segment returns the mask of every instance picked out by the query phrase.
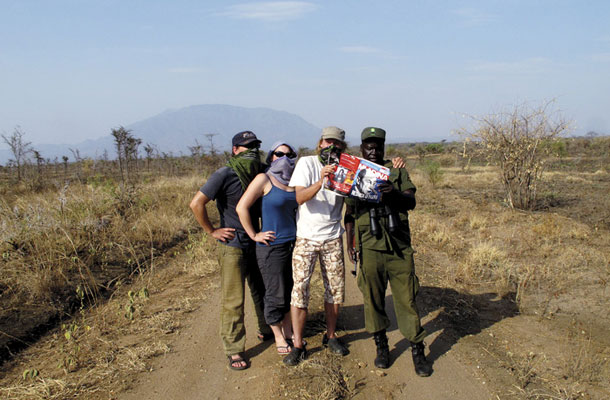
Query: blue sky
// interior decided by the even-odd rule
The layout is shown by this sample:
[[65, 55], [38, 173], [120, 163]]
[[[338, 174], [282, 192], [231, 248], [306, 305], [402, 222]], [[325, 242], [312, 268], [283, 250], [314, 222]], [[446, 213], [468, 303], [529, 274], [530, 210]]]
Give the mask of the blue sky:
[[385, 127], [390, 138], [413, 140], [453, 139], [452, 131], [468, 123], [463, 114], [479, 115], [524, 102], [536, 104], [552, 99], [567, 118], [573, 120], [575, 135], [592, 130], [610, 134], [610, 1], [598, 1], [340, 1], [232, 2], [228, 1], [0, 0], [0, 133], [10, 134], [17, 124], [26, 132], [26, 139], [35, 143], [73, 143], [110, 134], [111, 128], [132, 123], [170, 109], [199, 104], [228, 104], [249, 107], [267, 107], [298, 114], [316, 126], [337, 125], [343, 127], [353, 141], [367, 125]]

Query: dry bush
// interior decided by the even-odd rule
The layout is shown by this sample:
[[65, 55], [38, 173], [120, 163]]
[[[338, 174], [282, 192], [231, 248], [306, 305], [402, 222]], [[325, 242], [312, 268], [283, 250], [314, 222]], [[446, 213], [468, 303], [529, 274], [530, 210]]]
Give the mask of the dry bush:
[[441, 228], [431, 233], [430, 238], [432, 241], [440, 245], [442, 245], [449, 242], [450, 241], [450, 237], [447, 233], [447, 231], [443, 228]]
[[569, 377], [573, 382], [590, 383], [598, 383], [603, 382], [606, 377], [610, 376], [610, 365], [609, 361], [610, 353], [607, 349], [601, 351], [595, 348], [590, 337], [586, 339], [575, 339], [570, 347], [570, 350], [559, 372], [562, 376]]
[[575, 222], [570, 226], [570, 227], [568, 231], [568, 236], [573, 239], [584, 240], [588, 238], [591, 234], [592, 233], [590, 228], [586, 225], [581, 223]]
[[485, 228], [486, 227], [488, 222], [488, 218], [483, 215], [477, 214], [471, 214], [468, 220], [470, 229], [476, 230], [477, 229]]
[[457, 164], [457, 159], [455, 154], [443, 154], [439, 156], [436, 159], [442, 167], [446, 168], [451, 167], [455, 167]]
[[568, 131], [568, 123], [551, 110], [552, 102], [548, 102], [540, 106], [532, 108], [526, 105], [517, 106], [510, 110], [481, 117], [471, 117], [474, 123], [474, 128], [460, 130], [459, 134], [475, 145], [475, 151], [481, 154], [489, 161], [500, 167], [502, 182], [505, 190], [506, 200], [509, 206], [520, 209], [531, 209], [535, 207], [537, 195], [537, 187], [544, 168], [544, 157], [550, 153], [550, 147], [542, 145], [553, 141]]
[[506, 253], [497, 246], [489, 242], [482, 242], [475, 245], [469, 250], [465, 259], [459, 265], [456, 271], [456, 279], [461, 282], [476, 282], [476, 285], [492, 284], [502, 289], [511, 289], [511, 284], [516, 283], [515, 269], [508, 257]]
[[414, 215], [412, 218], [413, 222], [411, 223], [414, 234], [418, 236], [419, 239], [427, 239], [434, 243], [438, 244], [442, 244], [446, 242], [449, 238], [446, 232], [447, 229], [442, 222], [437, 220], [433, 218], [427, 218], [420, 222]]
[[536, 237], [542, 240], [547, 242], [552, 241], [556, 241], [560, 238], [561, 234], [562, 227], [560, 223], [556, 217], [550, 214], [548, 214], [543, 216], [542, 220], [532, 226], [532, 230]]

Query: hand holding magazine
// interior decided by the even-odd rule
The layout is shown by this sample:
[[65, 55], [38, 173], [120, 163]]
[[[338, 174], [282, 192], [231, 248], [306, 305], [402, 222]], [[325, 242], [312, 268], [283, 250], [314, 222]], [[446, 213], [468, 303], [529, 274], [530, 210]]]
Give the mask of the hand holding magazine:
[[358, 157], [342, 153], [339, 162], [334, 173], [326, 181], [324, 185], [325, 189], [333, 191], [339, 195], [377, 203], [381, 200], [381, 194], [379, 190], [379, 184], [388, 180], [390, 172], [389, 168], [379, 165]]

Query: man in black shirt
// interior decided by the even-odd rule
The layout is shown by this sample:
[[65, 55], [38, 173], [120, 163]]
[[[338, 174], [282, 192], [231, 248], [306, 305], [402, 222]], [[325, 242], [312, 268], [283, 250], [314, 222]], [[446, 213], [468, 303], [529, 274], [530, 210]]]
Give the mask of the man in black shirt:
[[[222, 243], [218, 248], [218, 255], [221, 272], [221, 336], [225, 352], [229, 360], [229, 368], [236, 370], [248, 369], [248, 361], [244, 358], [245, 342], [244, 305], [245, 280], [247, 278], [254, 305], [258, 323], [258, 338], [262, 339], [273, 337], [269, 326], [265, 323], [263, 311], [264, 286], [256, 261], [254, 244], [241, 225], [235, 207], [250, 182], [262, 169], [258, 148], [261, 143], [251, 131], [245, 131], [234, 135], [232, 142], [232, 156], [227, 165], [215, 171], [197, 193], [189, 205], [202, 228], [210, 235]], [[208, 202], [215, 200], [220, 216], [220, 227], [216, 228], [210, 222], [206, 208]], [[253, 222], [259, 218], [252, 218]]]

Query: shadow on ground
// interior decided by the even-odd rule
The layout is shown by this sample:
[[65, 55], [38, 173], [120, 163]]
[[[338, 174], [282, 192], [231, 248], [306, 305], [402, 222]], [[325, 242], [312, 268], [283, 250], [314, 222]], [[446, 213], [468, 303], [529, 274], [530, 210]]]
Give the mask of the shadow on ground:
[[[428, 315], [435, 315], [423, 325], [429, 335], [438, 331], [442, 331], [433, 341], [428, 343], [430, 353], [428, 357], [429, 361], [433, 362], [447, 352], [463, 337], [480, 333], [483, 330], [504, 319], [518, 315], [519, 311], [515, 301], [515, 293], [508, 293], [502, 296], [496, 293], [472, 294], [458, 292], [454, 289], [423, 286], [420, 290], [417, 299], [420, 315], [424, 321]], [[363, 305], [347, 306], [342, 309], [339, 324], [341, 329], [358, 331], [364, 329]], [[408, 340], [402, 339], [391, 350], [391, 359], [395, 360], [411, 346]], [[392, 296], [388, 295], [386, 299], [386, 311], [392, 322], [388, 332], [397, 329]], [[347, 343], [359, 340], [371, 340], [372, 335], [365, 331], [345, 336], [343, 340]]]

